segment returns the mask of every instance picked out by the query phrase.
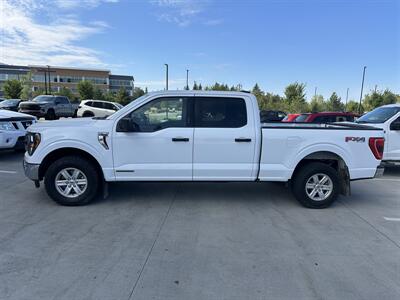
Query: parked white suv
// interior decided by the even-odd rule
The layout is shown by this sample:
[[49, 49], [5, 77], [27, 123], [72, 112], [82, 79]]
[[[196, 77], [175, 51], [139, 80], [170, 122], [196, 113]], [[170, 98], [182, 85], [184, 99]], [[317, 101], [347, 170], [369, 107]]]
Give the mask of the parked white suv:
[[25, 114], [15, 112], [6, 110], [0, 110], [0, 149], [13, 149], [20, 150], [24, 148], [24, 144], [26, 132], [26, 129], [31, 125], [36, 122], [36, 118], [32, 116]]
[[385, 144], [383, 157], [383, 161], [386, 163], [400, 164], [400, 104], [392, 104], [390, 105], [386, 105], [379, 107], [359, 118], [356, 122], [360, 124], [365, 124], [379, 128], [384, 129], [385, 140]]
[[80, 117], [105, 117], [109, 116], [119, 110], [123, 107], [121, 104], [107, 101], [99, 100], [83, 100], [80, 104], [78, 109], [77, 116]]
[[27, 150], [24, 161], [25, 174], [38, 185], [43, 179], [48, 194], [57, 202], [64, 205], [80, 205], [88, 203], [101, 191], [103, 182], [124, 181], [270, 181], [291, 182], [294, 194], [303, 205], [314, 208], [328, 207], [340, 193], [349, 195], [350, 189], [350, 180], [366, 179], [383, 174], [379, 166], [382, 158], [384, 141], [382, 129], [355, 124], [333, 124], [261, 123], [257, 99], [251, 93], [203, 91], [166, 91], [146, 94], [109, 117], [92, 119], [86, 118], [45, 122], [29, 127]]

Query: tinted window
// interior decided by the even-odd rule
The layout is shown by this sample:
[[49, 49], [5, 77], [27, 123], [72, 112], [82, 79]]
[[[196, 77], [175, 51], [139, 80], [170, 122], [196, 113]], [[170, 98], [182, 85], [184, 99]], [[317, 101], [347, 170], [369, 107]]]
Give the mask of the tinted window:
[[115, 106], [111, 103], [109, 103], [103, 102], [103, 108], [105, 109], [112, 110], [116, 110]]
[[131, 113], [130, 116], [132, 119], [138, 126], [141, 132], [152, 132], [163, 129], [173, 127], [186, 127], [187, 98], [171, 97], [169, 98], [162, 98], [156, 99], [142, 106]]
[[102, 102], [94, 101], [93, 100], [92, 105], [93, 107], [98, 108], [103, 108], [103, 103]]
[[296, 117], [295, 122], [305, 122], [305, 121], [308, 117], [310, 115], [306, 114], [301, 114], [303, 115], [298, 115], [300, 116]]
[[318, 116], [311, 122], [314, 123], [327, 123], [332, 122], [332, 118], [329, 116]]
[[69, 104], [69, 102], [67, 98], [63, 97], [57, 97], [57, 101], [61, 104]]
[[247, 123], [247, 116], [246, 105], [244, 99], [234, 98], [222, 98], [218, 97], [212, 98], [195, 97], [195, 127], [202, 127], [225, 128], [236, 128], [245, 126]]
[[43, 95], [35, 97], [32, 101], [37, 102], [51, 102], [55, 100], [55, 97], [49, 96], [41, 96]]
[[92, 106], [93, 102], [91, 101], [89, 101], [84, 104], [84, 105], [88, 106]]

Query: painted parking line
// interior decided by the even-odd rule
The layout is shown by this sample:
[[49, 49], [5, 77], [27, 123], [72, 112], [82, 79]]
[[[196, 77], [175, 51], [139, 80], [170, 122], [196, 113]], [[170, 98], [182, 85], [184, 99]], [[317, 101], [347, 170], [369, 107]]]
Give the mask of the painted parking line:
[[393, 221], [400, 222], [400, 218], [385, 217], [383, 218], [388, 221]]
[[394, 178], [376, 178], [372, 180], [381, 181], [400, 181], [400, 179]]
[[0, 173], [9, 174], [17, 174], [17, 171], [10, 171], [4, 170], [0, 170]]

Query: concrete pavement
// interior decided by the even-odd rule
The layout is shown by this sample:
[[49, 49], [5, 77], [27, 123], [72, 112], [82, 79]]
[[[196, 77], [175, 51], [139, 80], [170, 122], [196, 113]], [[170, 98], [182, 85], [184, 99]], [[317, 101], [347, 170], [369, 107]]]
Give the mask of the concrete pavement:
[[21, 163], [22, 155], [2, 151], [0, 160], [0, 299], [400, 299], [400, 169], [390, 169], [382, 179], [354, 182], [351, 197], [343, 197], [328, 210], [312, 210], [301, 207], [281, 183], [120, 183], [111, 185], [109, 198], [84, 207], [61, 207], [50, 200], [43, 189], [37, 189], [23, 176]]

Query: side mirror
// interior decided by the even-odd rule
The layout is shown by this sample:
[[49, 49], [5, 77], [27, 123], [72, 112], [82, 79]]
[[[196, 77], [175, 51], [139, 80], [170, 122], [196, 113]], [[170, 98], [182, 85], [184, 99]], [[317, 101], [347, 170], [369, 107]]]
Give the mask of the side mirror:
[[117, 125], [117, 132], [136, 132], [140, 131], [138, 124], [133, 121], [132, 120], [131, 118], [127, 117], [125, 117], [120, 120]]
[[392, 123], [391, 122], [390, 129], [390, 130], [399, 131], [400, 129], [400, 122], [396, 122], [396, 121]]

